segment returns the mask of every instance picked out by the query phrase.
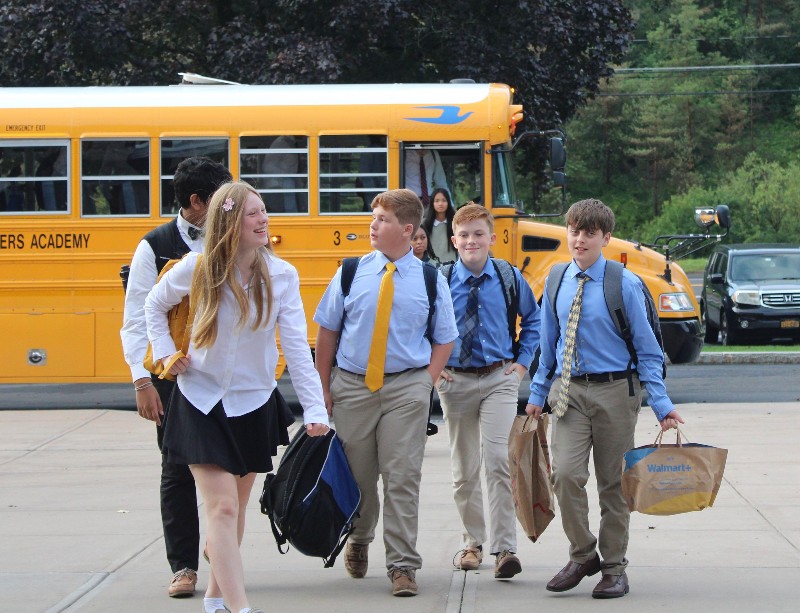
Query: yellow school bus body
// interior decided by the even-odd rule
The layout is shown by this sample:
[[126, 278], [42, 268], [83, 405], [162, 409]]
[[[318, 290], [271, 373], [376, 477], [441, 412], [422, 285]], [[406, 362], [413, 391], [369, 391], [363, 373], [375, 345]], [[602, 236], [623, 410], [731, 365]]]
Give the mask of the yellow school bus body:
[[[183, 146], [190, 153], [203, 153], [202, 146], [209, 145], [235, 176], [258, 182], [277, 178], [247, 169], [273, 159], [264, 144], [286, 134], [305, 144], [289, 154], [302, 162], [293, 189], [300, 211], [271, 212], [270, 228], [276, 253], [298, 268], [312, 347], [316, 332], [312, 314], [341, 259], [369, 252], [369, 211], [353, 209], [359, 197], [366, 203], [369, 190], [358, 185], [353, 169], [357, 160], [376, 159], [386, 166], [380, 189], [403, 187], [403, 156], [413, 148], [441, 149], [453, 176], [459, 205], [477, 192], [497, 216], [495, 254], [522, 268], [537, 297], [541, 296], [545, 274], [553, 262], [568, 260], [563, 227], [529, 221], [516, 214], [506, 186], [500, 194], [498, 162], [506, 154], [489, 151], [509, 145], [519, 107], [512, 104], [512, 89], [500, 84], [446, 84], [438, 85], [209, 86], [0, 89], [0, 197], [0, 361], [0, 383], [124, 382], [131, 376], [123, 359], [119, 335], [124, 300], [119, 274], [144, 234], [175, 214], [171, 196], [167, 199], [168, 171]], [[606, 250], [609, 258], [627, 251], [628, 265], [645, 279], [654, 296], [669, 291], [688, 293], [694, 310], [662, 314], [662, 323], [699, 326], [699, 310], [684, 272], [675, 270], [671, 286], [657, 276], [664, 270], [663, 256], [616, 241]], [[264, 190], [266, 205], [285, 194]], [[118, 177], [115, 170], [124, 167], [134, 174]], [[538, 239], [551, 241], [541, 250]], [[100, 162], [96, 149], [108, 156]], [[687, 334], [680, 344], [692, 345]]]

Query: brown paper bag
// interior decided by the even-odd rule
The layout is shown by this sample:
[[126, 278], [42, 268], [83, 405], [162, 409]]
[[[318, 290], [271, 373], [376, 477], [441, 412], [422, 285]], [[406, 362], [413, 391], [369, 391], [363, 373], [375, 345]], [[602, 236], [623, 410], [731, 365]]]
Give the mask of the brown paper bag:
[[538, 421], [531, 417], [522, 415], [515, 417], [509, 436], [509, 463], [512, 491], [517, 519], [530, 540], [536, 542], [554, 517], [554, 500], [552, 486], [550, 480], [550, 464], [547, 440], [548, 415], [542, 415]]
[[681, 441], [681, 433], [678, 429], [676, 444], [662, 444], [663, 431], [659, 433], [654, 444], [636, 448], [625, 453], [622, 480], [623, 495], [630, 510], [653, 515], [669, 515], [702, 510], [713, 505], [722, 481], [728, 451], [724, 449]]

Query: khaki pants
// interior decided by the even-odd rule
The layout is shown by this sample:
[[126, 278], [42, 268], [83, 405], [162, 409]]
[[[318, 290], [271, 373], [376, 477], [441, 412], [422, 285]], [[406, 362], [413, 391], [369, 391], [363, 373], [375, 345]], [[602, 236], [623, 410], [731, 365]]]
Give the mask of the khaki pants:
[[373, 394], [365, 386], [364, 377], [336, 368], [331, 386], [335, 427], [362, 495], [361, 506], [350, 541], [364, 545], [373, 541], [380, 510], [377, 485], [379, 475], [383, 483], [383, 520], [386, 567], [404, 566], [416, 569], [421, 568], [422, 560], [416, 548], [418, 525], [419, 494], [432, 382], [426, 369], [416, 369], [385, 377], [383, 387]]
[[465, 546], [476, 547], [485, 543], [487, 535], [484, 514], [480, 469], [483, 460], [488, 492], [490, 531], [489, 552], [493, 554], [506, 550], [516, 552], [516, 519], [510, 479], [508, 453], [508, 438], [518, 405], [519, 377], [514, 373], [506, 375], [502, 367], [490, 373], [483, 375], [447, 371], [453, 376], [453, 382], [441, 381], [438, 391], [449, 434], [454, 497], [464, 528], [463, 537]]
[[[570, 382], [568, 410], [562, 418], [554, 418], [551, 438], [552, 466], [552, 482], [559, 505], [563, 528], [570, 542], [570, 560], [584, 564], [595, 556], [598, 540], [590, 530], [588, 515], [588, 499], [585, 487], [589, 477], [588, 463], [591, 450], [593, 456], [601, 513], [599, 535], [599, 547], [604, 574], [620, 575], [627, 565], [626, 553], [629, 533], [629, 511], [621, 490], [623, 454], [634, 446], [634, 432], [641, 404], [641, 390], [638, 377], [634, 375], [635, 396], [629, 396], [628, 383], [625, 379], [608, 383], [589, 383], [576, 378]], [[548, 398], [551, 406], [555, 406], [561, 384], [560, 378], [554, 382]]]

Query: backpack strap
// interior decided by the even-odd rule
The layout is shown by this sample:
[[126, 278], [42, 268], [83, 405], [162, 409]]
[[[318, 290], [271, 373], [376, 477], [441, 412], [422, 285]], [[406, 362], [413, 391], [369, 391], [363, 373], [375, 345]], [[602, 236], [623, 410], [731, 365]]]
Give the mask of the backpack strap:
[[633, 338], [624, 303], [622, 289], [623, 265], [619, 262], [612, 260], [606, 260], [603, 287], [604, 296], [607, 308], [617, 331], [625, 343], [629, 354], [629, 360], [627, 368], [628, 375], [629, 395], [634, 396], [632, 374], [634, 364], [638, 364], [638, 357], [633, 342]]
[[428, 299], [429, 308], [426, 332], [426, 336], [431, 344], [433, 344], [433, 319], [435, 311], [435, 305], [437, 297], [437, 290], [438, 270], [431, 264], [423, 262], [423, 274], [426, 288], [426, 292]]
[[[341, 282], [341, 289], [343, 297], [347, 297], [351, 289], [354, 278], [360, 261], [360, 257], [352, 257], [343, 259], [342, 263]], [[339, 338], [344, 327], [344, 322], [346, 313], [343, 308], [343, 312]]]
[[495, 270], [500, 278], [506, 307], [507, 319], [509, 334], [512, 341], [513, 356], [515, 360], [518, 357], [519, 347], [517, 335], [517, 318], [519, 310], [519, 294], [517, 284], [517, 278], [512, 265], [503, 259], [495, 258], [491, 258]]
[[[546, 290], [550, 307], [553, 314], [557, 331], [556, 338], [556, 347], [560, 334], [560, 325], [558, 319], [556, 308], [556, 300], [565, 272], [569, 265], [569, 262], [559, 262], [552, 266], [546, 280]], [[549, 381], [553, 378], [557, 365], [556, 359], [546, 377]]]
[[342, 293], [344, 297], [348, 296], [360, 261], [360, 257], [351, 257], [349, 258], [345, 258], [342, 262], [341, 287]]

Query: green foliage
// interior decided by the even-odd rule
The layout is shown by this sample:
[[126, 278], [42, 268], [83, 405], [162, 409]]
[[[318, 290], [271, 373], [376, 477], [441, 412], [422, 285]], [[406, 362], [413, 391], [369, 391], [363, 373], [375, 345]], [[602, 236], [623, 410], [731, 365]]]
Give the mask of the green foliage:
[[[798, 190], [795, 162], [800, 156], [798, 96], [791, 94], [800, 87], [800, 71], [796, 68], [719, 71], [703, 66], [798, 63], [800, 4], [786, 0], [629, 0], [627, 4], [638, 23], [634, 42], [626, 58], [626, 66], [643, 69], [693, 67], [684, 71], [619, 74], [601, 86], [596, 98], [583, 107], [567, 125], [570, 147], [570, 201], [589, 196], [599, 197], [615, 208], [620, 234], [648, 242], [660, 234], [698, 232], [692, 218], [695, 205], [712, 206], [722, 202], [732, 202], [735, 240], [779, 240], [793, 224], [784, 224], [784, 200]], [[752, 197], [736, 180], [751, 181]]]
[[727, 204], [731, 210], [732, 225], [729, 235], [725, 240], [732, 243], [771, 242], [797, 242], [800, 235], [800, 218], [797, 214], [797, 204], [800, 200], [800, 160], [784, 164], [762, 160], [757, 154], [750, 154], [739, 169], [724, 176], [717, 186], [707, 188], [693, 187], [685, 193], [675, 196], [664, 205], [664, 214], [642, 228], [642, 236], [653, 237], [660, 235], [698, 232], [698, 228], [692, 222], [695, 207], [714, 208], [718, 204]]

